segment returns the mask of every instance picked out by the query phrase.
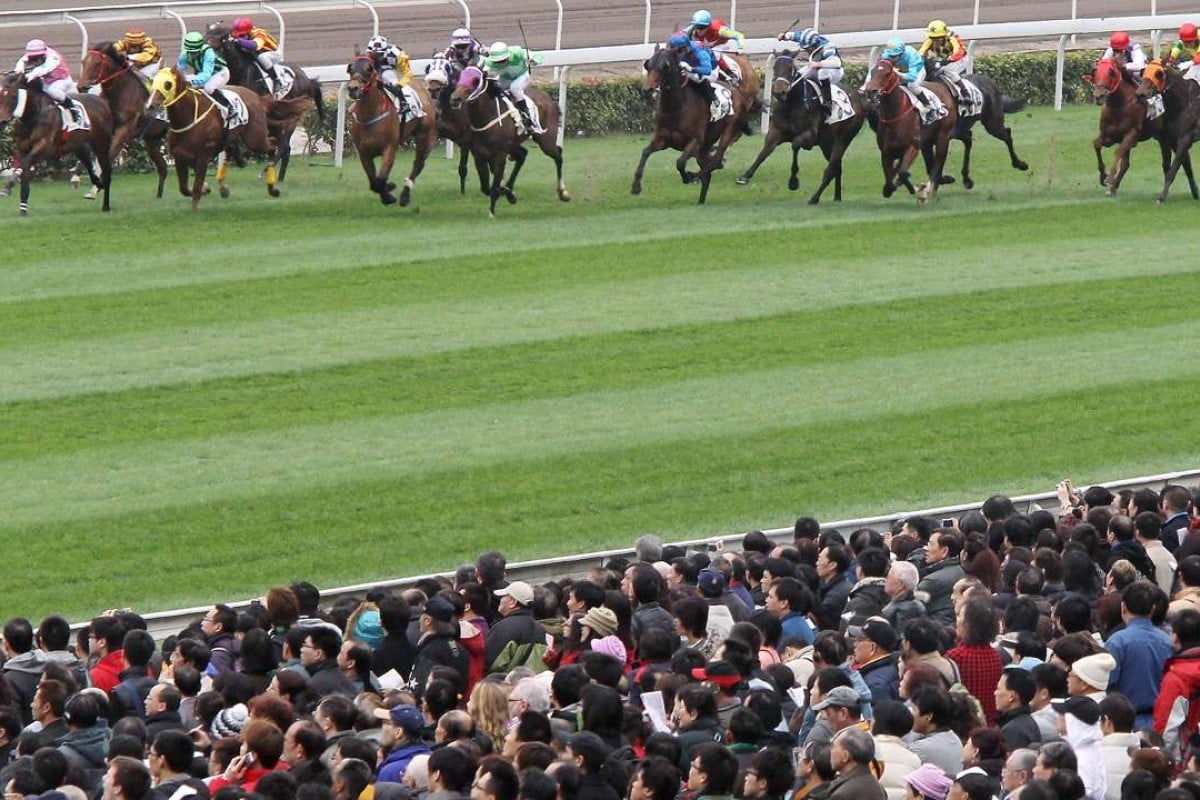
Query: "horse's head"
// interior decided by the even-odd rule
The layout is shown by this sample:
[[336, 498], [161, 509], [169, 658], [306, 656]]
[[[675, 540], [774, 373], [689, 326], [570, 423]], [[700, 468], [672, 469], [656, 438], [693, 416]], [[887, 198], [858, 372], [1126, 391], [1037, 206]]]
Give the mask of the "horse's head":
[[872, 107], [877, 105], [881, 97], [895, 91], [899, 85], [900, 79], [893, 63], [887, 59], [879, 59], [869, 72], [866, 80], [860, 90]]
[[648, 91], [660, 88], [665, 83], [678, 82], [679, 66], [679, 57], [673, 49], [669, 47], [658, 49], [642, 64], [646, 72], [643, 84], [643, 89]]
[[172, 66], [165, 66], [156, 73], [152, 83], [150, 93], [146, 103], [146, 109], [155, 109], [173, 104], [188, 88], [188, 83], [184, 75]]
[[434, 55], [426, 71], [425, 78], [426, 85], [431, 94], [437, 94], [450, 82], [454, 72], [452, 63], [439, 53]]
[[209, 25], [205, 30], [204, 36], [207, 43], [215, 50], [219, 52], [223, 52], [225, 42], [229, 39], [231, 29], [229, 25], [223, 21], [218, 21]]
[[469, 66], [463, 70], [459, 76], [450, 98], [450, 105], [454, 110], [459, 108], [466, 102], [482, 93], [486, 87], [486, 78], [482, 70], [474, 66]]
[[1139, 100], [1146, 101], [1166, 90], [1167, 76], [1167, 70], [1161, 59], [1155, 59], [1148, 63], [1143, 71], [1141, 80], [1136, 91], [1136, 95]]
[[81, 92], [87, 92], [93, 85], [102, 85], [130, 65], [123, 53], [118, 51], [113, 42], [100, 42], [88, 50], [83, 59], [78, 87]]
[[794, 85], [794, 77], [796, 70], [795, 60], [797, 55], [797, 51], [784, 51], [777, 54], [773, 65], [772, 82], [772, 95], [775, 100], [782, 101], [790, 92]]
[[1085, 82], [1089, 83], [1092, 88], [1093, 99], [1098, 104], [1103, 104], [1111, 94], [1119, 89], [1122, 79], [1120, 66], [1113, 59], [1101, 59], [1096, 65], [1092, 73], [1084, 78]]
[[347, 72], [350, 77], [348, 84], [348, 92], [351, 98], [357, 99], [372, 88], [378, 80], [378, 73], [373, 59], [368, 55], [356, 55], [352, 61], [347, 65]]
[[2, 131], [13, 118], [21, 115], [16, 108], [18, 103], [19, 93], [22, 87], [21, 82], [22, 74], [17, 72], [9, 72], [0, 77], [0, 131]]

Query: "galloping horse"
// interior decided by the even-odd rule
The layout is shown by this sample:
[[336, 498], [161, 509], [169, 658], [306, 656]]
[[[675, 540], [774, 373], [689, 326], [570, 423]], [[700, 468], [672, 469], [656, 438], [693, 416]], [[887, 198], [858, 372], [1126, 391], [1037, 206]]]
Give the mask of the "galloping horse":
[[761, 89], [761, 82], [756, 71], [748, 58], [738, 53], [728, 52], [717, 52], [713, 56], [721, 56], [736, 63], [741, 74], [741, 81], [737, 83], [730, 83], [731, 87], [745, 98], [747, 110], [743, 119], [748, 122], [751, 116], [761, 110], [762, 103], [760, 95]]
[[[709, 103], [699, 88], [689, 81], [686, 85], [681, 75], [680, 61], [672, 49], [659, 49], [644, 64], [647, 74], [642, 87], [647, 90], [659, 89], [659, 98], [656, 111], [654, 136], [643, 151], [634, 176], [631, 193], [637, 196], [641, 191], [641, 182], [647, 160], [653, 153], [669, 148], [682, 151], [675, 164], [684, 184], [700, 181], [699, 203], [705, 203], [713, 171], [723, 166], [725, 152], [741, 133], [741, 126], [748, 107], [745, 97], [740, 92], [731, 92], [732, 110], [716, 122], [711, 121]], [[688, 161], [695, 157], [700, 167], [699, 173], [689, 173], [686, 168]]]
[[[1162, 128], [1163, 120], [1161, 116], [1152, 121], [1147, 119], [1147, 105], [1138, 99], [1135, 87], [1119, 64], [1110, 59], [1100, 59], [1092, 73], [1083, 79], [1092, 86], [1094, 102], [1102, 105], [1098, 135], [1093, 142], [1101, 186], [1107, 186], [1107, 196], [1115, 195], [1130, 164], [1129, 154], [1136, 144], [1157, 135]], [[1106, 172], [1102, 151], [1106, 146], [1117, 145], [1110, 172]], [[1161, 142], [1164, 174], [1168, 171], [1170, 157], [1167, 148]]]
[[[957, 111], [949, 92], [943, 85], [928, 86], [946, 107], [946, 116], [927, 125], [924, 124], [917, 109], [900, 85], [900, 77], [890, 60], [880, 59], [872, 68], [862, 89], [871, 108], [878, 112], [876, 132], [885, 180], [882, 196], [890, 197], [900, 185], [917, 194], [919, 203], [923, 203], [931, 196], [936, 196], [948, 150], [950, 137], [957, 123]], [[918, 192], [911, 183], [909, 170], [919, 150], [923, 156], [929, 176]]]
[[[457, 146], [459, 150], [458, 172], [460, 181], [460, 194], [465, 194], [466, 179], [468, 172], [467, 160], [470, 154], [469, 141], [471, 133], [469, 121], [464, 108], [451, 109], [450, 100], [460, 71], [458, 66], [439, 53], [433, 57], [425, 76], [426, 87], [438, 109], [438, 135]], [[489, 192], [489, 184], [482, 164], [477, 161], [477, 172], [480, 180], [481, 192], [486, 196]]]
[[842, 201], [842, 161], [847, 148], [859, 132], [865, 118], [865, 109], [857, 92], [846, 92], [854, 114], [836, 122], [828, 123], [817, 98], [806, 99], [803, 80], [795, 66], [795, 51], [786, 51], [776, 55], [773, 68], [772, 95], [775, 104], [772, 112], [771, 123], [762, 148], [754, 162], [736, 182], [742, 185], [748, 184], [759, 167], [783, 141], [790, 141], [792, 146], [792, 164], [788, 187], [792, 192], [799, 188], [799, 150], [819, 145], [827, 161], [821, 183], [809, 200], [809, 204], [818, 204], [823, 191], [834, 181], [834, 201]]
[[[275, 175], [277, 156], [276, 142], [268, 133], [268, 124], [285, 125], [298, 119], [307, 111], [309, 100], [272, 101], [242, 87], [227, 89], [245, 104], [248, 117], [247, 122], [227, 132], [216, 102], [196, 88], [189, 86], [185, 76], [173, 67], [165, 67], [155, 76], [147, 104], [149, 108], [166, 107], [170, 126], [167, 145], [175, 163], [180, 193], [192, 199], [192, 211], [198, 211], [209, 163], [224, 147], [237, 152], [243, 147], [250, 152], [268, 156], [266, 176], [268, 194], [273, 197], [279, 196]], [[217, 171], [221, 197], [228, 197], [229, 190], [225, 183], [227, 164], [222, 160]], [[188, 188], [189, 170], [194, 176], [192, 187]]]
[[11, 72], [0, 78], [0, 132], [15, 119], [12, 134], [13, 174], [0, 192], [0, 196], [8, 196], [18, 179], [21, 183], [19, 216], [27, 216], [33, 165], [42, 160], [73, 154], [83, 163], [94, 186], [103, 193], [102, 211], [110, 212], [111, 155], [113, 135], [112, 116], [107, 104], [100, 98], [88, 95], [71, 95], [86, 109], [91, 129], [65, 132], [61, 108], [38, 88], [29, 88], [22, 73]]
[[[220, 22], [210, 25], [206, 32], [206, 40], [225, 60], [230, 71], [230, 85], [249, 88], [256, 93], [276, 99], [254, 56], [232, 42], [229, 26]], [[326, 111], [320, 83], [309, 76], [299, 67], [281, 63], [276, 67], [277, 74], [289, 69], [294, 75], [292, 86], [284, 96], [278, 99], [289, 101], [301, 99], [311, 100], [321, 121], [325, 121]], [[278, 181], [284, 182], [290, 157], [292, 136], [301, 119], [297, 118], [289, 122], [272, 125], [271, 133], [278, 141], [279, 162]]]
[[1185, 172], [1193, 199], [1200, 199], [1190, 157], [1190, 149], [1193, 142], [1200, 137], [1200, 86], [1194, 81], [1186, 79], [1175, 69], [1166, 68], [1158, 58], [1149, 63], [1143, 72], [1141, 82], [1136, 92], [1138, 99], [1145, 103], [1157, 95], [1162, 95], [1164, 106], [1163, 122], [1158, 138], [1164, 154], [1171, 153], [1171, 161], [1164, 175], [1164, 185], [1161, 193], [1157, 199], [1159, 203], [1164, 202], [1181, 165]]
[[[1020, 109], [1025, 103], [1005, 98], [995, 82], [986, 76], [973, 74], [964, 78], [977, 87], [982, 95], [983, 103], [977, 114], [960, 115], [951, 137], [964, 143], [964, 153], [962, 167], [963, 186], [969, 190], [975, 185], [970, 175], [970, 160], [973, 141], [972, 129], [976, 122], [981, 122], [990, 135], [1006, 144], [1012, 167], [1020, 171], [1028, 171], [1028, 164], [1017, 156], [1014, 149], [1011, 130], [1005, 123], [1005, 114]], [[953, 182], [953, 176], [943, 175], [940, 181], [944, 184]]]
[[[544, 154], [556, 163], [557, 197], [564, 202], [571, 200], [562, 178], [562, 149], [557, 143], [559, 116], [558, 108], [543, 91], [532, 88], [526, 88], [526, 99], [536, 106], [543, 132], [535, 135], [526, 129], [514, 104], [488, 76], [476, 66], [464, 68], [450, 99], [451, 109], [465, 109], [471, 135], [469, 145], [478, 167], [487, 169], [491, 182], [489, 189], [489, 216], [494, 216], [496, 201], [503, 194], [511, 205], [517, 201], [513, 188], [528, 153], [521, 143], [532, 136]], [[503, 183], [506, 161], [510, 156], [515, 163], [507, 184]]]
[[111, 157], [114, 161], [123, 147], [139, 134], [155, 167], [158, 175], [157, 198], [162, 197], [168, 170], [163, 151], [168, 125], [165, 120], [150, 117], [145, 109], [150, 89], [136, 68], [137, 65], [130, 61], [109, 42], [100, 42], [88, 50], [82, 64], [79, 86], [81, 92], [86, 92], [93, 86], [99, 86], [102, 98], [108, 103], [112, 113], [114, 128]]
[[[350, 95], [355, 101], [350, 112], [350, 134], [373, 192], [379, 194], [381, 202], [388, 206], [398, 201], [391, 191], [396, 186], [388, 181], [397, 150], [411, 137], [416, 143], [413, 165], [405, 182], [398, 202], [404, 207], [410, 202], [411, 191], [437, 141], [437, 111], [424, 88], [414, 84], [412, 88], [418, 95], [425, 109], [425, 116], [401, 119], [396, 107], [379, 83], [379, 76], [371, 56], [357, 55], [347, 67]], [[374, 164], [376, 157], [382, 157], [378, 171]]]

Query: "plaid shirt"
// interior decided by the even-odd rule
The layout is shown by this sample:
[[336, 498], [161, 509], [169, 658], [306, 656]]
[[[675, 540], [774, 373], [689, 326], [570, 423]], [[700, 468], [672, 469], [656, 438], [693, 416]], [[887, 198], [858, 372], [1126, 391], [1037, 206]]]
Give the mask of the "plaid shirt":
[[946, 653], [946, 657], [958, 665], [963, 686], [979, 701], [983, 709], [987, 725], [991, 726], [995, 724], [997, 712], [995, 702], [994, 692], [1002, 674], [1002, 665], [999, 653], [991, 646], [986, 644], [970, 646], [961, 644]]

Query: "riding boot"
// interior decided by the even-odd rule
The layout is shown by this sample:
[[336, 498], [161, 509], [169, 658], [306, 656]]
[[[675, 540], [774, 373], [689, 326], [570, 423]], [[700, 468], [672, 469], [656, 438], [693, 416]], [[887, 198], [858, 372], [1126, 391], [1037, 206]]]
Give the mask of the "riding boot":
[[78, 106], [68, 99], [61, 101], [57, 101], [60, 106], [67, 111], [75, 124], [78, 125], [82, 122]]
[[212, 100], [220, 105], [232, 116], [233, 108], [231, 104], [220, 89], [217, 89], [207, 94]]
[[277, 71], [277, 67], [273, 65], [267, 70], [267, 74], [271, 80], [272, 84], [270, 88], [272, 95], [276, 94], [279, 90], [281, 84], [279, 75]]
[[821, 102], [823, 108], [827, 114], [832, 114], [832, 103], [831, 80], [827, 78], [823, 78], [818, 80]]
[[401, 87], [384, 84], [384, 89], [397, 100], [398, 109], [401, 119], [404, 120], [409, 116], [411, 109]]
[[534, 128], [528, 104], [528, 97], [517, 101], [514, 97], [514, 103], [521, 115], [524, 124], [527, 130], [534, 134], [542, 132]]

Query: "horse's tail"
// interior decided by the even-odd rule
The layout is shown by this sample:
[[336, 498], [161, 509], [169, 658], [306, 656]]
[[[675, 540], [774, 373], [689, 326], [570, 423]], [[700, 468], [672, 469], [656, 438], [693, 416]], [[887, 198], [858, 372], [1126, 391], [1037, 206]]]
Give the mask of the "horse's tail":
[[1012, 98], [1002, 94], [1001, 99], [1002, 108], [1005, 114], [1013, 113], [1021, 110], [1026, 107], [1027, 102], [1026, 98]]
[[310, 91], [310, 97], [315, 105], [316, 111], [319, 118], [322, 122], [326, 121], [326, 111], [324, 97], [321, 85], [318, 81], [312, 79]]
[[289, 124], [299, 121], [311, 107], [312, 99], [308, 96], [289, 100], [273, 100], [265, 104], [265, 108], [268, 122], [275, 124]]

